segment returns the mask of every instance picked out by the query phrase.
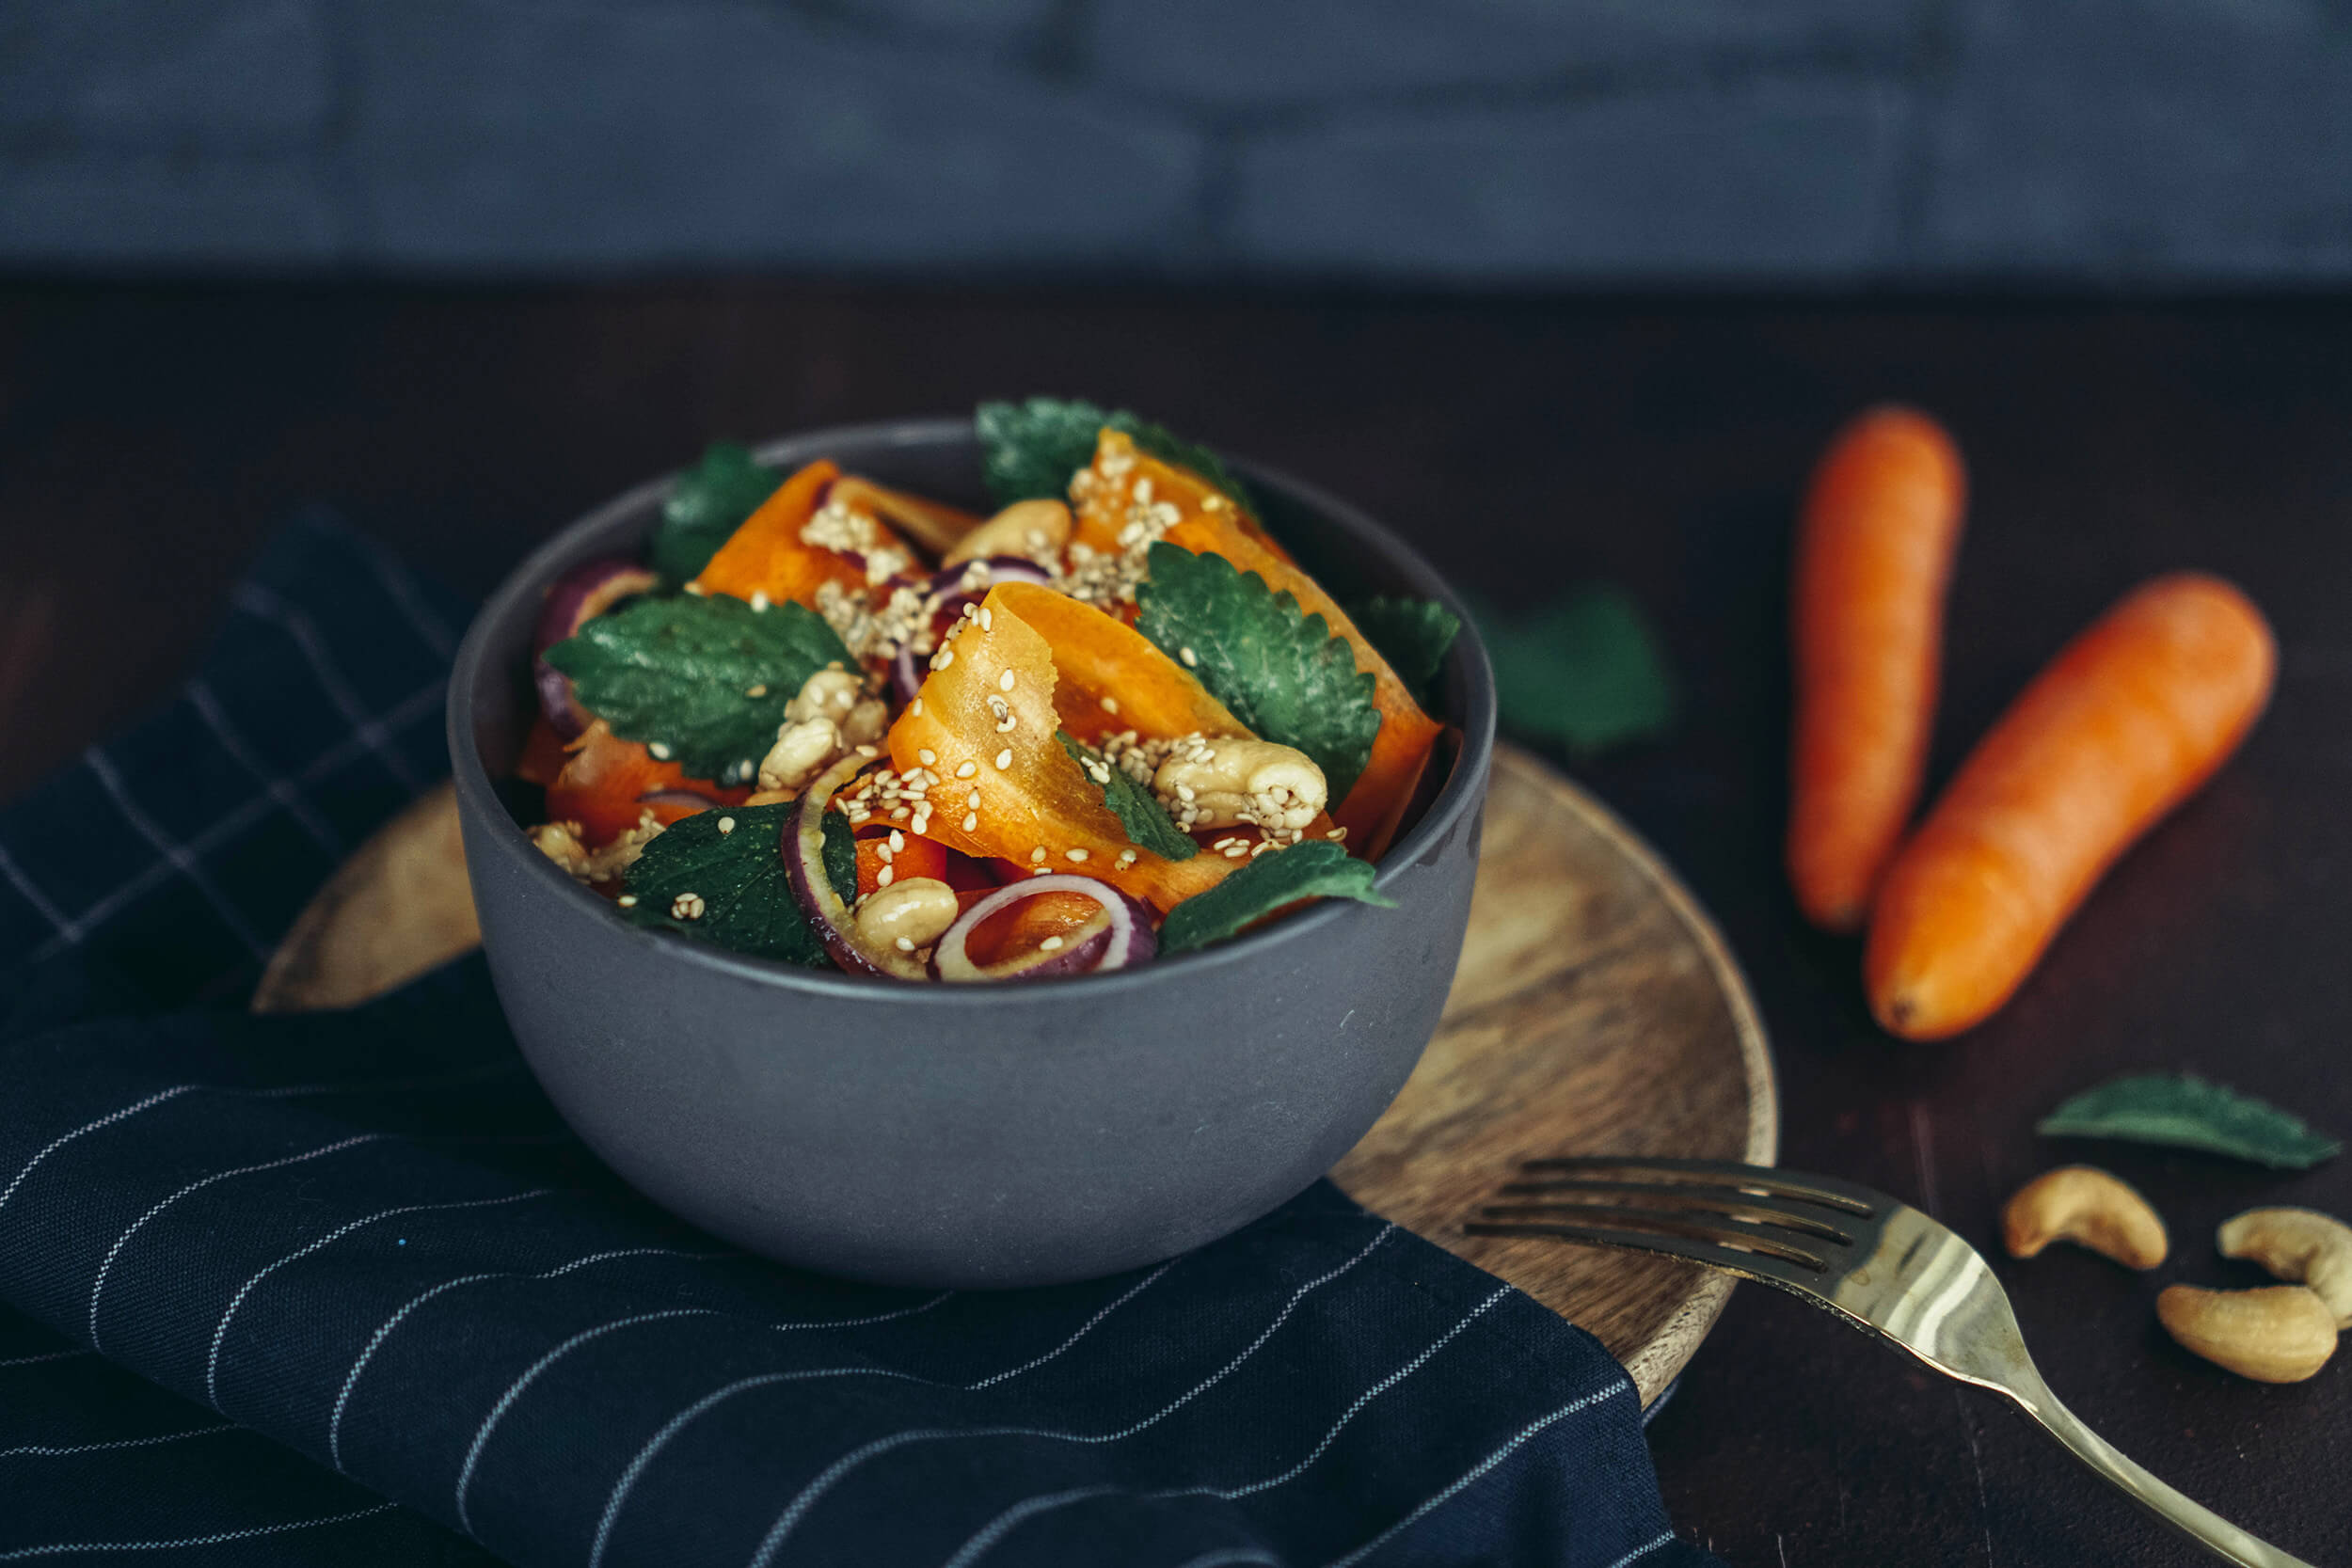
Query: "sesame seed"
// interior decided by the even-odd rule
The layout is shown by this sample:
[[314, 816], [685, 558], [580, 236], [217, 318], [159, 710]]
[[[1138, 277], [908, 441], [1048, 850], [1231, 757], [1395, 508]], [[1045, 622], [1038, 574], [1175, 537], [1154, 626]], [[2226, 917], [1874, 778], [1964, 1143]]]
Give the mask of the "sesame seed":
[[883, 863], [887, 863], [894, 858], [896, 851], [886, 843], [879, 847], [877, 851], [878, 856]]
[[1008, 667], [999, 675], [998, 686], [1000, 690], [1009, 693], [1015, 689], [1016, 677], [1013, 670]]
[[961, 823], [962, 831], [967, 833], [971, 833], [977, 829], [977, 816], [976, 813], [967, 813]]
[[675, 896], [671, 907], [671, 913], [674, 918], [688, 920], [697, 919], [704, 913], [706, 906], [705, 901], [697, 893], [684, 892]]
[[1009, 768], [1012, 759], [1012, 752], [1009, 747], [999, 752], [994, 760], [994, 766], [1000, 770], [1005, 770]]
[[876, 748], [868, 744], [861, 744], [855, 748], [855, 752], [860, 758], [872, 759], [879, 754]]
[[770, 597], [764, 591], [755, 590], [748, 602], [755, 612], [764, 612], [771, 607]]
[[1059, 950], [1064, 944], [1064, 939], [1058, 936], [1054, 936], [1046, 939], [1040, 943], [1041, 950], [1050, 952]]
[[896, 873], [892, 866], [885, 864], [878, 871], [876, 879], [878, 887], [889, 886]]
[[1089, 852], [1082, 847], [1073, 847], [1065, 851], [1066, 858], [1073, 863], [1085, 863], [1089, 858]]
[[1041, 846], [1032, 848], [1029, 858], [1032, 863], [1042, 863], [1046, 858], [1046, 851]]
[[909, 808], [903, 805], [893, 808], [890, 814], [892, 820], [899, 820], [907, 818], [909, 815]]
[[889, 848], [895, 852], [904, 848], [905, 842], [903, 833], [894, 828], [890, 832], [887, 842]]
[[1188, 644], [1180, 648], [1179, 655], [1181, 661], [1188, 668], [1194, 668], [1198, 666], [1199, 660], [1197, 654]]
[[1347, 828], [1342, 827], [1328, 832], [1326, 836], [1329, 841], [1342, 841], [1346, 837]]
[[980, 801], [980, 792], [976, 788], [968, 792], [966, 799], [968, 808], [977, 809]]
[[922, 716], [924, 709], [923, 698], [918, 697], [913, 700], [909, 711], [916, 717]]
[[1131, 848], [1121, 852], [1118, 859], [1118, 863], [1121, 868], [1133, 865], [1137, 858], [1137, 851]]
[[932, 750], [926, 748], [918, 750], [917, 753], [918, 761], [927, 768], [938, 761], [935, 753]]
[[690, 581], [684, 585], [684, 592], [694, 596], [707, 596], [708, 591], [697, 581]]
[[984, 632], [992, 628], [993, 617], [991, 611], [984, 606], [979, 609], [977, 617]]
[[956, 768], [956, 778], [966, 779], [973, 777], [977, 771], [977, 764], [967, 759]]
[[737, 826], [736, 819], [730, 816], [722, 816], [717, 824], [717, 830], [722, 835], [730, 834]]
[[656, 760], [668, 760], [672, 755], [672, 749], [665, 743], [659, 741], [649, 743], [647, 750]]
[[1030, 873], [1033, 877], [1039, 877], [1052, 875], [1051, 868], [1046, 866], [1037, 866], [1032, 869]]
[[619, 908], [632, 908], [639, 902], [638, 895], [624, 894], [616, 901]]
[[898, 951], [911, 954], [914, 949], [915, 943], [908, 937], [901, 936], [895, 939], [895, 944]]
[[1100, 706], [1105, 712], [1116, 716], [1119, 711], [1119, 705], [1116, 697], [1104, 696], [1100, 701]]
[[932, 660], [931, 668], [936, 671], [944, 671], [953, 663], [953, 648], [943, 646]]
[[1237, 845], [1223, 851], [1225, 858], [1233, 859], [1244, 858], [1248, 853], [1248, 849], [1244, 847]]
[[762, 698], [768, 695], [769, 689], [765, 683], [759, 683], [747, 688], [745, 691], [745, 697], [754, 699]]

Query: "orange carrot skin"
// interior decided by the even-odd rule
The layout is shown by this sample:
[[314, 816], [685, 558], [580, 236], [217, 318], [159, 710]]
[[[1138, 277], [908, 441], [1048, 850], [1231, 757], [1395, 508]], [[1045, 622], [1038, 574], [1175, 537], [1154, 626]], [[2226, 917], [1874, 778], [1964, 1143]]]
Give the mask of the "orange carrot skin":
[[2067, 646], [2023, 692], [1977, 748], [1890, 869], [1877, 898], [1865, 956], [1865, 979], [1873, 1011], [1887, 1030], [1910, 1039], [1944, 1038], [1977, 1024], [2007, 1001], [2105, 870], [2137, 838], [2202, 784], [2233, 752], [2265, 706], [2276, 675], [2276, 643], [2261, 612], [2233, 585], [2199, 573], [2161, 576], [2134, 591]]
[[1841, 933], [1861, 928], [1877, 881], [1895, 852], [1919, 795], [1937, 693], [1945, 593], [1964, 512], [1965, 474], [1956, 446], [1935, 420], [1907, 408], [1883, 407], [1863, 414], [1838, 434], [1814, 474], [1801, 515], [1792, 583], [1792, 645], [1796, 692], [1787, 865], [1801, 910], [1817, 925]]

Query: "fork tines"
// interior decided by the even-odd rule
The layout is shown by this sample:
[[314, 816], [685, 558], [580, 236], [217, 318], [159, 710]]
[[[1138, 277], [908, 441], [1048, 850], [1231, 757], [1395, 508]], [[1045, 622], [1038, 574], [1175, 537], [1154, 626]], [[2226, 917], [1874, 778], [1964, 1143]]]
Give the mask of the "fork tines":
[[1752, 1167], [1688, 1160], [1589, 1157], [1533, 1160], [1522, 1163], [1523, 1179], [1504, 1184], [1498, 1195], [1517, 1201], [1486, 1204], [1464, 1227], [1470, 1235], [1536, 1236], [1658, 1251], [1750, 1274], [1816, 1277], [1845, 1266], [1859, 1233], [1879, 1212], [1872, 1194], [1822, 1179], [1794, 1179]]

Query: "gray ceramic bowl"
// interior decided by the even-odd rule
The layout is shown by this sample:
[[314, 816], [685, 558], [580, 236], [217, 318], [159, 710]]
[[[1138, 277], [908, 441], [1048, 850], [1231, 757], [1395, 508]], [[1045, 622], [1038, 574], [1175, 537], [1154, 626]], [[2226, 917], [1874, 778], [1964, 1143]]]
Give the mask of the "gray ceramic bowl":
[[[906, 1286], [1011, 1287], [1096, 1276], [1167, 1258], [1232, 1231], [1300, 1192], [1360, 1138], [1406, 1082], [1438, 1021], [1464, 936], [1493, 740], [1494, 697], [1486, 654], [1466, 629], [1443, 676], [1445, 710], [1464, 736], [1435, 802], [1384, 860], [1377, 884], [1395, 909], [1329, 902], [1232, 944], [1105, 976], [999, 987], [914, 986], [791, 968], [630, 927], [532, 848], [492, 785], [509, 771], [530, 714], [527, 643], [545, 585], [579, 560], [636, 546], [655, 523], [670, 481], [633, 490], [567, 529], [528, 559], [485, 606], [456, 656], [447, 723], [469, 873], [496, 990], [528, 1062], [569, 1124], [625, 1179], [672, 1212], [749, 1250], [827, 1273]], [[1279, 531], [1340, 597], [1386, 590], [1454, 601], [1427, 564], [1355, 509], [1263, 468], [1238, 464]], [[770, 444], [760, 456], [787, 468], [822, 456], [886, 483], [984, 509], [970, 421], [939, 420], [826, 430]]]

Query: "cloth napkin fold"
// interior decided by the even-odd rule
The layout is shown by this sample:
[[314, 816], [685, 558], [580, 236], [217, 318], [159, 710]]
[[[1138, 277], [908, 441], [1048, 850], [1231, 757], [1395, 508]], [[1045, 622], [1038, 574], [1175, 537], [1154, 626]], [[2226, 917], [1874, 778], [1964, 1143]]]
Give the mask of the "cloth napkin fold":
[[747, 1257], [671, 1219], [619, 1184], [562, 1126], [516, 1053], [477, 958], [349, 1014], [252, 1018], [241, 1006], [268, 948], [341, 855], [440, 771], [440, 679], [462, 613], [368, 541], [315, 517], [277, 540], [243, 588], [204, 673], [167, 709], [0, 815], [0, 1559], [377, 1562], [480, 1561], [557, 1565], [1213, 1564], [1706, 1563], [1663, 1520], [1630, 1382], [1593, 1339], [1521, 1294], [1320, 1186], [1235, 1236], [1152, 1269], [1067, 1288], [999, 1293], [897, 1291], [821, 1278]]

